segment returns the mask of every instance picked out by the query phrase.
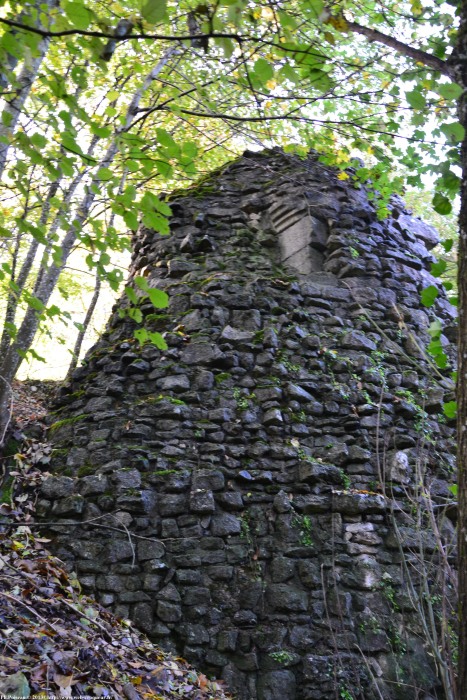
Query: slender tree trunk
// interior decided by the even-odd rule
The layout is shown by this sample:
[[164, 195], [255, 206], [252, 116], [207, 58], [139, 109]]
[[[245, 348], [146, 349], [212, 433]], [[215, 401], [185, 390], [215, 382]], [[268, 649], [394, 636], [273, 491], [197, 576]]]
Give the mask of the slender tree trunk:
[[[457, 420], [458, 436], [457, 462], [458, 476], [458, 557], [459, 579], [459, 654], [458, 677], [458, 696], [460, 700], [467, 698], [467, 135], [463, 142], [461, 150], [462, 181], [461, 190], [461, 206], [459, 220], [458, 280], [459, 302], [459, 316], [457, 402], [458, 416]], [[465, 89], [459, 103], [459, 120], [467, 130], [467, 63], [465, 59], [467, 52], [467, 0], [461, 2], [461, 19], [456, 50], [453, 61], [457, 82]]]
[[74, 347], [72, 355], [72, 359], [69, 366], [67, 374], [65, 378], [65, 382], [70, 381], [73, 373], [77, 366], [84, 338], [88, 329], [95, 309], [98, 301], [101, 289], [101, 281], [98, 270], [96, 272], [94, 292], [83, 322], [82, 327], [79, 331]]
[[[37, 77], [40, 67], [49, 47], [50, 39], [44, 38], [39, 44], [38, 51], [38, 55], [31, 59], [25, 59], [17, 79], [17, 86], [12, 97], [7, 100], [0, 119], [0, 137], [8, 140], [0, 142], [0, 179], [2, 178], [7, 161], [7, 157], [10, 144], [10, 139], [15, 132], [26, 101], [30, 93], [32, 87]], [[57, 0], [45, 0], [41, 4], [43, 12], [56, 6]]]
[[[76, 242], [81, 226], [86, 221], [100, 186], [101, 182], [97, 174], [100, 168], [110, 166], [118, 152], [118, 138], [121, 133], [129, 130], [144, 95], [152, 83], [164, 68], [170, 59], [181, 50], [177, 47], [171, 47], [159, 61], [146, 77], [141, 86], [135, 93], [127, 110], [124, 124], [116, 133], [103, 157], [95, 167], [96, 174], [92, 179], [86, 194], [76, 208], [76, 214], [72, 218], [73, 222], [67, 231], [61, 244], [62, 260], [61, 265], [50, 264], [48, 268], [42, 270], [34, 289], [33, 293], [46, 307], [61, 273]], [[39, 313], [32, 308], [28, 308], [14, 341], [0, 361], [0, 449], [4, 438], [5, 425], [9, 419], [10, 411], [10, 393], [8, 389], [17, 372], [26, 352], [31, 346], [39, 324]]]

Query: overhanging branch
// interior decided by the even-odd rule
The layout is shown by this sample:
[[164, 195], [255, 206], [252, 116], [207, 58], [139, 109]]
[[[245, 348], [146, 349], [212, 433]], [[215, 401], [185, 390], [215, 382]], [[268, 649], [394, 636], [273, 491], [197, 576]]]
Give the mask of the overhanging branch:
[[454, 79], [454, 72], [447, 62], [435, 56], [424, 51], [410, 46], [398, 40], [375, 29], [369, 28], [343, 18], [345, 21], [346, 29], [342, 31], [350, 31], [364, 36], [371, 42], [379, 43], [393, 49], [398, 53], [404, 56], [408, 57], [453, 79]]

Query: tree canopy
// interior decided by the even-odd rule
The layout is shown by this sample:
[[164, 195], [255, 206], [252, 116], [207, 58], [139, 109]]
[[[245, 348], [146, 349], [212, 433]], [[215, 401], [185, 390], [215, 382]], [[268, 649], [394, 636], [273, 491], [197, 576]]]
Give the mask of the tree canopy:
[[44, 2], [2, 3], [0, 50], [3, 55], [1, 81], [3, 101], [0, 130], [2, 284], [5, 313], [1, 350], [4, 391], [27, 352], [39, 324], [64, 316], [60, 306], [49, 301], [74, 250], [81, 249], [89, 269], [116, 288], [124, 275], [114, 264], [112, 253], [129, 247], [128, 230], [136, 230], [140, 221], [162, 233], [168, 233], [169, 206], [160, 197], [160, 192], [181, 185], [251, 145], [279, 145], [302, 154], [314, 147], [331, 163], [341, 168], [343, 179], [356, 154], [363, 157], [352, 176], [358, 183], [371, 181], [382, 217], [390, 193], [401, 189], [403, 179], [395, 175], [396, 160], [406, 168], [410, 185], [419, 185], [424, 171], [436, 176], [435, 210], [443, 214], [451, 210], [450, 198], [458, 191], [457, 145], [464, 132], [455, 115], [455, 102], [462, 89], [453, 81], [449, 57], [455, 37], [455, 23], [449, 5], [434, 3], [425, 9], [419, 2], [323, 5], [322, 0], [252, 3], [241, 0], [224, 0], [211, 4], [158, 0], [100, 3], [48, 0]]

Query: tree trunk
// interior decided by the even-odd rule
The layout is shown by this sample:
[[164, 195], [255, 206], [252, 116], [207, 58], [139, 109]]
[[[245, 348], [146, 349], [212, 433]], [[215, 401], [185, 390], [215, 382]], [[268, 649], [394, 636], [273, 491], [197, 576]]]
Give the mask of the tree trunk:
[[[39, 44], [38, 49], [38, 55], [31, 59], [25, 58], [20, 72], [17, 79], [17, 85], [14, 96], [10, 99], [6, 99], [6, 103], [1, 116], [0, 125], [0, 136], [4, 139], [7, 139], [0, 144], [0, 177], [1, 179], [7, 163], [7, 157], [10, 144], [10, 138], [15, 132], [26, 101], [30, 93], [32, 87], [37, 77], [40, 67], [49, 47], [50, 39], [45, 37]], [[56, 0], [45, 0], [41, 5], [41, 10], [46, 12], [48, 8], [52, 8], [56, 6]], [[43, 25], [38, 25], [44, 29]]]
[[[461, 206], [459, 220], [458, 280], [459, 302], [458, 365], [457, 397], [458, 413], [457, 419], [458, 437], [457, 459], [458, 479], [458, 557], [459, 579], [459, 654], [458, 677], [458, 697], [462, 699], [467, 698], [467, 137], [464, 137], [461, 152], [462, 180], [461, 191]], [[456, 51], [453, 62], [457, 80], [464, 88], [464, 94], [467, 88], [467, 63], [464, 58], [467, 52], [467, 0], [463, 0], [461, 7], [461, 20]], [[467, 96], [463, 94], [459, 104], [459, 120], [467, 130]]]
[[[77, 239], [80, 228], [86, 221], [101, 183], [98, 172], [101, 167], [110, 167], [118, 151], [118, 138], [120, 134], [129, 130], [145, 93], [172, 57], [178, 55], [181, 49], [177, 47], [170, 47], [146, 77], [139, 88], [135, 92], [126, 113], [124, 124], [117, 131], [100, 161], [95, 167], [95, 172], [87, 192], [77, 206], [75, 215], [69, 217], [73, 222], [67, 230], [61, 243], [62, 263], [58, 266], [52, 262], [48, 267], [42, 269], [37, 279], [33, 293], [46, 307]], [[24, 356], [31, 346], [39, 325], [39, 313], [29, 306], [14, 341], [9, 347], [4, 357], [0, 358], [0, 449], [2, 446], [6, 431], [5, 426], [9, 419], [11, 391], [9, 387], [18, 370]]]
[[98, 270], [96, 270], [95, 284], [94, 291], [90, 304], [87, 311], [81, 328], [79, 331], [72, 354], [72, 359], [65, 379], [65, 383], [71, 381], [72, 375], [77, 366], [84, 338], [88, 329], [95, 309], [99, 298], [101, 287], [101, 281]]

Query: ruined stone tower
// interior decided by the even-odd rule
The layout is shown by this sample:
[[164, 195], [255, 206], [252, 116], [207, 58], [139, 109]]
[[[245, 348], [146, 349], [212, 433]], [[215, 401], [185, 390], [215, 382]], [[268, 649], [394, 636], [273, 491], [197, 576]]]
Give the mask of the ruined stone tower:
[[423, 606], [450, 582], [436, 552], [453, 535], [452, 512], [444, 509], [453, 468], [453, 430], [442, 415], [443, 402], [451, 399], [452, 384], [435, 369], [425, 352], [429, 324], [438, 317], [452, 335], [452, 310], [442, 291], [430, 309], [420, 307], [420, 290], [437, 282], [429, 274], [436, 233], [395, 202], [389, 220], [379, 222], [365, 191], [342, 181], [313, 155], [306, 160], [276, 152], [246, 154], [191, 190], [168, 199], [173, 212], [170, 237], [143, 228], [135, 237], [130, 282], [137, 275], [170, 295], [169, 313], [158, 313], [137, 287], [146, 330], [164, 332], [168, 350], [139, 345], [132, 335], [137, 325], [125, 314], [131, 302], [123, 296], [104, 334], [64, 392], [50, 431], [54, 445], [53, 476], [44, 485], [39, 507], [54, 535], [56, 552], [76, 570], [83, 586], [108, 607], [127, 617], [165, 647], [174, 649], [200, 668], [225, 679], [240, 700], [382, 700], [443, 698], [440, 667], [435, 666], [423, 620]]

